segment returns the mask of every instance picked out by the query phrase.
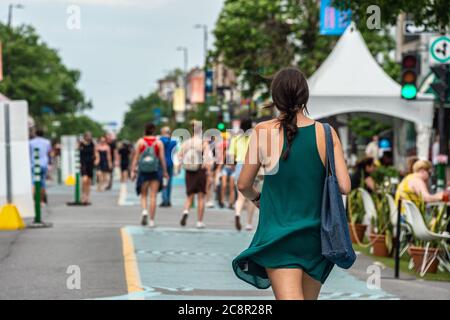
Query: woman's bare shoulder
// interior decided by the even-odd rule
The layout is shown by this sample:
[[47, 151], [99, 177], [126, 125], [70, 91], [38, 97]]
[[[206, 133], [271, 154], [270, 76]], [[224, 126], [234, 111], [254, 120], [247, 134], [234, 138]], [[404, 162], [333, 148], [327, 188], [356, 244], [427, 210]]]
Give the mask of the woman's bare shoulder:
[[270, 129], [279, 128], [279, 123], [278, 119], [273, 119], [265, 121], [264, 121], [257, 124], [255, 128], [256, 130], [265, 129]]

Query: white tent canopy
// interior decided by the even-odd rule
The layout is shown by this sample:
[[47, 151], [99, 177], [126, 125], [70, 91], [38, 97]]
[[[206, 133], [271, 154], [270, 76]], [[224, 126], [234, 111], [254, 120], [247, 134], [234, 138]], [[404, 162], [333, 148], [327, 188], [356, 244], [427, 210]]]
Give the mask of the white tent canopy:
[[[308, 108], [313, 118], [323, 118], [344, 113], [363, 112], [382, 114], [409, 121], [414, 122], [419, 135], [418, 142], [418, 154], [422, 157], [428, 157], [429, 135], [433, 120], [433, 101], [429, 96], [419, 95], [417, 100], [408, 101], [401, 99], [401, 86], [388, 76], [375, 60], [368, 49], [360, 33], [352, 22], [326, 60], [308, 81], [310, 89], [310, 99]], [[424, 145], [423, 143], [428, 137], [428, 142]], [[428, 136], [419, 136], [424, 133]]]

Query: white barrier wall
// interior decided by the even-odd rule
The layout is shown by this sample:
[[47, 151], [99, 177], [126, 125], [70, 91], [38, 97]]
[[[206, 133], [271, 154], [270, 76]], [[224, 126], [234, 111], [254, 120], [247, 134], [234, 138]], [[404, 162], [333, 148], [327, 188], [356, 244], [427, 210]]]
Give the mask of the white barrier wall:
[[77, 136], [61, 136], [61, 152], [62, 178], [64, 182], [70, 176], [75, 177], [75, 154], [77, 147]]
[[12, 101], [8, 102], [0, 102], [0, 206], [6, 205], [6, 195], [7, 190], [6, 181], [6, 165], [5, 120], [5, 105], [9, 103], [10, 125], [11, 153], [11, 175], [12, 203], [17, 206], [22, 218], [34, 217], [34, 205], [32, 195], [32, 183], [29, 144], [28, 121], [28, 106], [26, 101]]

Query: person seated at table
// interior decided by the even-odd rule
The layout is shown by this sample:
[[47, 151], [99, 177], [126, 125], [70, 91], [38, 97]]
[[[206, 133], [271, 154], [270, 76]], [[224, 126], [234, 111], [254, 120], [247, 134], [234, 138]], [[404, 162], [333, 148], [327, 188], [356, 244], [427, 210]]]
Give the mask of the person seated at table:
[[375, 182], [371, 175], [376, 169], [374, 158], [370, 157], [365, 157], [357, 162], [355, 166], [355, 170], [351, 177], [351, 186], [352, 190], [357, 189], [361, 187], [367, 190], [371, 193], [375, 190]]
[[439, 192], [434, 194], [430, 194], [427, 184], [431, 174], [432, 164], [427, 160], [419, 160], [414, 163], [413, 168], [413, 172], [405, 177], [398, 186], [395, 199], [397, 203], [400, 198], [403, 200], [410, 200], [420, 208], [422, 198], [425, 203], [442, 201], [444, 198], [444, 192]]

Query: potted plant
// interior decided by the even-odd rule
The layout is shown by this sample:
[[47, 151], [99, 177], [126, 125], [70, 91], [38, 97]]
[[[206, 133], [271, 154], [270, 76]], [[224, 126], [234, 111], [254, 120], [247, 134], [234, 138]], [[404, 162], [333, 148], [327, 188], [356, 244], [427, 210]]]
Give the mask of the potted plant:
[[361, 193], [359, 189], [355, 189], [349, 194], [347, 203], [348, 207], [348, 221], [351, 239], [352, 243], [360, 243], [363, 241], [365, 232], [367, 228], [367, 224], [363, 224], [363, 221], [365, 214]]
[[386, 257], [390, 256], [392, 252], [393, 244], [393, 228], [390, 219], [390, 211], [389, 204], [384, 192], [377, 191], [373, 194], [373, 198], [375, 206], [376, 212], [375, 216], [371, 220], [371, 226], [370, 241], [372, 245], [372, 252], [375, 256]]
[[[428, 214], [424, 202], [421, 198], [419, 210], [429, 231], [436, 233], [442, 233], [447, 230], [447, 226], [450, 221], [450, 217], [446, 217], [447, 205], [433, 207]], [[409, 248], [408, 252], [412, 260], [415, 271], [420, 273], [422, 268], [424, 258], [425, 258], [426, 247], [427, 241], [421, 240], [414, 238], [412, 244]], [[426, 265], [430, 262], [430, 258], [439, 253], [439, 241], [433, 241], [429, 244]], [[437, 273], [439, 262], [438, 258], [433, 260], [426, 273]]]

